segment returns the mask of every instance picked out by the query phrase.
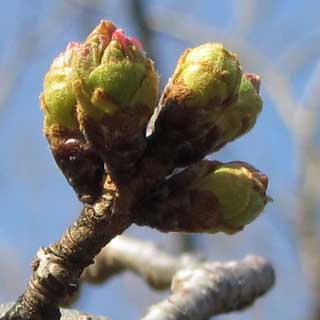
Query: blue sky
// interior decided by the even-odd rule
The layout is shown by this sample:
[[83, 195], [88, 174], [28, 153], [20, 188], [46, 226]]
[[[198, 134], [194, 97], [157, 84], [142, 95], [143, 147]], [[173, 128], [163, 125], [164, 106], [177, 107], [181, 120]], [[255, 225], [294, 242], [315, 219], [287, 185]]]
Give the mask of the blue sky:
[[[101, 1], [103, 10], [76, 5], [79, 0], [54, 1], [24, 0], [13, 0], [2, 3], [0, 38], [0, 96], [7, 84], [14, 78], [14, 86], [5, 100], [0, 99], [0, 144], [1, 148], [0, 175], [1, 222], [0, 229], [0, 249], [4, 262], [0, 262], [0, 302], [14, 300], [23, 289], [30, 275], [30, 263], [37, 249], [56, 240], [77, 215], [81, 207], [73, 193], [56, 167], [41, 132], [42, 116], [39, 108], [38, 97], [42, 87], [42, 79], [54, 56], [64, 49], [68, 41], [81, 39], [103, 18], [111, 20], [130, 35], [137, 36], [137, 28], [128, 8], [129, 1]], [[297, 143], [283, 121], [274, 98], [278, 93], [276, 86], [262, 86], [261, 94], [264, 100], [264, 109], [254, 129], [248, 135], [229, 145], [213, 157], [223, 161], [242, 160], [252, 163], [270, 177], [270, 194], [274, 199], [259, 219], [238, 235], [231, 237], [223, 235], [212, 236], [202, 235], [196, 239], [200, 249], [211, 259], [227, 259], [240, 258], [249, 253], [261, 254], [273, 261], [277, 274], [277, 286], [253, 308], [243, 313], [219, 317], [219, 319], [304, 319], [310, 292], [304, 282], [295, 235], [290, 224], [292, 204], [290, 198], [297, 190]], [[181, 20], [172, 22], [172, 32], [161, 32], [161, 26], [154, 27], [153, 42], [158, 58], [156, 62], [163, 84], [170, 75], [179, 56], [186, 48], [205, 41], [226, 41], [235, 52], [239, 41], [258, 52], [272, 67], [275, 72], [287, 76], [295, 103], [301, 103], [308, 89], [308, 82], [319, 62], [320, 47], [316, 47], [320, 37], [319, 20], [320, 4], [317, 0], [297, 1], [250, 1], [257, 4], [251, 17], [242, 1], [168, 1], [153, 1], [145, 1], [150, 19], [158, 23], [168, 13], [180, 14]], [[160, 299], [163, 295], [153, 293], [136, 277], [126, 274], [101, 287], [84, 286], [83, 294], [75, 307], [89, 312], [107, 315], [114, 319], [138, 319], [147, 305]], [[151, 239], [168, 249], [175, 239], [175, 235], [164, 235], [148, 229], [133, 227], [127, 233], [138, 237]], [[252, 69], [256, 64], [251, 56], [239, 54], [240, 61], [244, 61], [244, 70], [250, 72], [262, 71], [262, 83], [268, 76], [269, 69], [261, 65], [258, 70]], [[312, 52], [306, 62], [291, 66], [295, 56], [303, 48], [309, 48]], [[192, 32], [184, 38], [180, 29], [190, 30], [199, 36], [190, 39]]]

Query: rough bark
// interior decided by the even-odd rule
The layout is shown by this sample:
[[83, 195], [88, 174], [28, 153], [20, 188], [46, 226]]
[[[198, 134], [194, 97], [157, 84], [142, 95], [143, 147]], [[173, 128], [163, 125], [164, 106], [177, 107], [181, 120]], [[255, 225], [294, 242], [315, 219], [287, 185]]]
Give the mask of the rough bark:
[[130, 201], [129, 193], [125, 190], [121, 193], [111, 182], [107, 187], [107, 191], [100, 201], [93, 205], [85, 205], [80, 216], [74, 224], [65, 233], [60, 240], [47, 248], [41, 248], [38, 252], [33, 264], [33, 275], [24, 293], [10, 309], [1, 319], [21, 319], [25, 320], [30, 319], [34, 320], [41, 319], [51, 320], [60, 318], [60, 312], [57, 304], [62, 302], [65, 297], [71, 294], [77, 289], [79, 278], [84, 268], [91, 264], [94, 257], [101, 249], [108, 242], [117, 235], [123, 232], [130, 224], [130, 218], [128, 208]]
[[[61, 309], [61, 320], [110, 320], [109, 318], [91, 315], [80, 312], [76, 310], [68, 309]], [[12, 307], [13, 304], [0, 304], [0, 316], [4, 314], [8, 309]]]

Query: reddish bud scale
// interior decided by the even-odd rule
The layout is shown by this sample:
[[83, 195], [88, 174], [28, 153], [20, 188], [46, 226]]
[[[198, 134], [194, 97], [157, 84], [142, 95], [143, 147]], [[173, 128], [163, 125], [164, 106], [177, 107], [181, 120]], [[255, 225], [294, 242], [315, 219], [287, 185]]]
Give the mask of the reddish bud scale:
[[49, 126], [45, 126], [44, 133], [50, 145], [51, 150], [57, 165], [64, 175], [68, 182], [74, 190], [77, 196], [81, 202], [91, 204], [98, 200], [101, 195], [105, 176], [104, 167], [104, 162], [97, 153], [93, 150], [91, 146], [87, 144], [82, 135], [79, 131], [67, 129], [57, 124], [53, 124]]
[[123, 30], [121, 29], [117, 29], [113, 32], [112, 36], [112, 40], [118, 40], [121, 44], [124, 49], [125, 49], [129, 46], [127, 45], [133, 45], [137, 47], [141, 52], [143, 52], [143, 48], [141, 43], [138, 39], [131, 37], [129, 37], [125, 35]]

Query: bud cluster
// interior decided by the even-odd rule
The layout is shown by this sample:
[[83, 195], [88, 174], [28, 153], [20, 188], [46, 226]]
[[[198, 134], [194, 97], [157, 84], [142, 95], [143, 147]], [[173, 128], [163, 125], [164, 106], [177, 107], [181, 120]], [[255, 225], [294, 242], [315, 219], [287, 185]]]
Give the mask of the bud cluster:
[[[198, 161], [249, 131], [253, 127], [262, 108], [262, 101], [259, 94], [260, 76], [243, 72], [236, 55], [217, 43], [208, 43], [184, 52], [162, 96], [158, 110], [154, 112], [157, 101], [159, 80], [152, 61], [147, 58], [140, 42], [127, 36], [108, 21], [101, 21], [83, 43], [70, 42], [67, 47], [53, 62], [44, 80], [43, 92], [40, 97], [44, 118], [44, 133], [49, 142], [55, 160], [82, 202], [93, 203], [101, 196], [106, 172], [116, 176], [116, 183], [128, 183], [132, 178], [140, 174], [143, 181], [157, 181], [149, 195], [143, 195], [143, 199], [155, 199], [152, 192], [155, 192], [157, 201], [151, 201], [151, 212], [162, 211], [168, 213], [155, 215], [154, 222], [158, 229], [168, 231], [205, 232], [214, 233], [218, 231], [234, 234], [257, 217], [269, 199], [266, 194], [268, 178], [251, 166], [242, 162], [226, 163]], [[172, 179], [163, 180], [147, 176], [168, 170], [167, 175], [176, 167], [187, 166], [197, 163]], [[180, 187], [172, 193], [165, 193], [165, 202], [158, 198], [160, 185], [173, 182]], [[154, 132], [146, 139], [146, 126], [153, 113]], [[139, 167], [146, 154], [155, 160]], [[169, 217], [164, 225], [159, 225], [158, 217]]]

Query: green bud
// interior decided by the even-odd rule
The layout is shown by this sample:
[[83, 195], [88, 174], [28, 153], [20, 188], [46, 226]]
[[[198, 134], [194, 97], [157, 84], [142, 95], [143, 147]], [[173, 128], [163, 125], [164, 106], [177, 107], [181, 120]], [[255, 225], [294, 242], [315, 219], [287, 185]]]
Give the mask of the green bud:
[[[73, 91], [78, 102], [77, 115], [81, 130], [89, 141], [106, 162], [122, 170], [130, 168], [141, 155], [146, 146], [145, 127], [155, 108], [158, 95], [158, 84], [159, 80], [152, 61], [146, 57], [139, 40], [125, 36], [122, 30], [114, 28], [97, 26], [93, 36], [89, 36], [81, 48], [77, 67], [81, 78], [73, 84]], [[109, 22], [101, 22], [102, 26]], [[103, 33], [99, 33], [102, 28]], [[106, 29], [109, 33], [105, 34]]]
[[236, 56], [222, 46], [222, 44], [212, 43], [208, 43], [192, 49], [186, 50], [179, 60], [175, 71], [171, 79], [163, 99], [164, 108], [172, 108], [176, 106], [184, 109], [180, 113], [191, 112], [193, 119], [188, 125], [199, 125], [210, 121], [211, 123], [220, 114], [222, 110], [236, 98], [241, 78], [241, 68]]
[[139, 41], [133, 38], [125, 36], [122, 30], [116, 28], [111, 22], [103, 20], [90, 34], [83, 43], [70, 43], [64, 52], [59, 55], [53, 62], [45, 78], [41, 100], [42, 109], [45, 115], [44, 131], [52, 149], [69, 139], [81, 136], [84, 143], [88, 142], [103, 159], [109, 161], [111, 155], [114, 159], [113, 163], [122, 163], [126, 166], [129, 158], [131, 162], [139, 158], [146, 145], [144, 134], [145, 127], [154, 110], [158, 94], [158, 84], [159, 80], [152, 61], [147, 59]]
[[245, 134], [252, 129], [262, 108], [262, 100], [259, 94], [260, 78], [258, 75], [252, 74], [244, 74], [241, 81], [237, 100], [225, 108], [220, 117], [211, 123], [211, 127], [207, 130], [202, 130], [203, 134], [199, 136], [192, 137], [178, 147], [175, 158], [175, 164], [181, 167], [201, 159], [207, 155], [222, 148], [226, 144]]
[[85, 203], [94, 203], [101, 195], [105, 175], [104, 168], [104, 164], [101, 158], [91, 147], [85, 140], [79, 129], [77, 114], [77, 106], [78, 102], [74, 90], [74, 84], [80, 81], [79, 74], [77, 67], [81, 45], [77, 43], [71, 42], [67, 47], [53, 62], [49, 70], [44, 79], [43, 92], [40, 97], [41, 106], [44, 113], [44, 126], [43, 131], [49, 143], [52, 153], [57, 164], [67, 180], [74, 190], [80, 200]]
[[241, 162], [230, 162], [232, 163], [222, 164], [217, 166], [208, 174], [195, 181], [191, 188], [195, 193], [198, 199], [202, 197], [206, 198], [206, 205], [212, 201], [214, 214], [218, 214], [218, 221], [217, 225], [209, 226], [206, 232], [213, 233], [220, 231], [227, 233], [234, 233], [243, 229], [244, 226], [252, 222], [262, 211], [269, 199], [266, 194], [268, 180], [266, 176], [248, 164]]
[[[237, 98], [242, 73], [240, 64], [236, 56], [218, 43], [208, 43], [192, 49], [188, 49], [179, 59], [176, 69], [166, 88], [161, 102], [162, 106], [158, 119], [155, 122], [155, 129], [154, 136], [161, 137], [162, 140], [166, 140], [172, 146], [169, 154], [173, 154], [178, 165], [180, 158], [180, 154], [189, 154], [189, 143], [197, 140], [205, 136], [212, 127], [218, 118]], [[191, 153], [193, 153], [193, 145], [191, 145]]]
[[[241, 71], [239, 63], [234, 54], [224, 48], [222, 44], [214, 43], [208, 43], [195, 48], [187, 50], [182, 56], [179, 61], [172, 80], [172, 95], [179, 99], [183, 99], [186, 105], [192, 107], [208, 107], [213, 109], [233, 99], [237, 94], [238, 89], [241, 76]], [[180, 97], [183, 92], [187, 93], [185, 97]]]
[[[143, 119], [140, 121], [145, 124], [153, 112], [158, 94], [158, 77], [155, 71], [153, 62], [146, 58], [141, 46], [137, 40], [125, 36], [122, 30], [109, 28], [112, 33], [107, 36], [108, 43], [104, 34], [99, 34], [99, 28], [97, 27], [93, 37], [91, 36], [84, 42], [78, 64], [79, 71], [81, 75], [81, 82], [76, 87], [75, 92], [80, 103], [80, 106], [84, 113], [98, 122], [105, 117], [110, 117], [114, 114], [120, 112], [131, 112], [136, 108], [144, 109]], [[103, 25], [108, 22], [102, 22]]]
[[217, 120], [214, 126], [215, 129], [219, 138], [214, 146], [212, 151], [218, 150], [227, 143], [245, 134], [252, 129], [256, 122], [258, 116], [262, 109], [262, 100], [259, 94], [260, 77], [252, 74], [244, 74], [241, 81], [238, 98], [236, 102], [228, 107]]
[[76, 98], [73, 92], [72, 87], [73, 83], [79, 78], [76, 70], [73, 65], [79, 46], [77, 43], [70, 43], [65, 51], [60, 54], [53, 62], [44, 80], [44, 89], [40, 99], [42, 108], [48, 121], [51, 123], [55, 123], [70, 129], [75, 129], [78, 127], [77, 122], [75, 106], [76, 106]]

